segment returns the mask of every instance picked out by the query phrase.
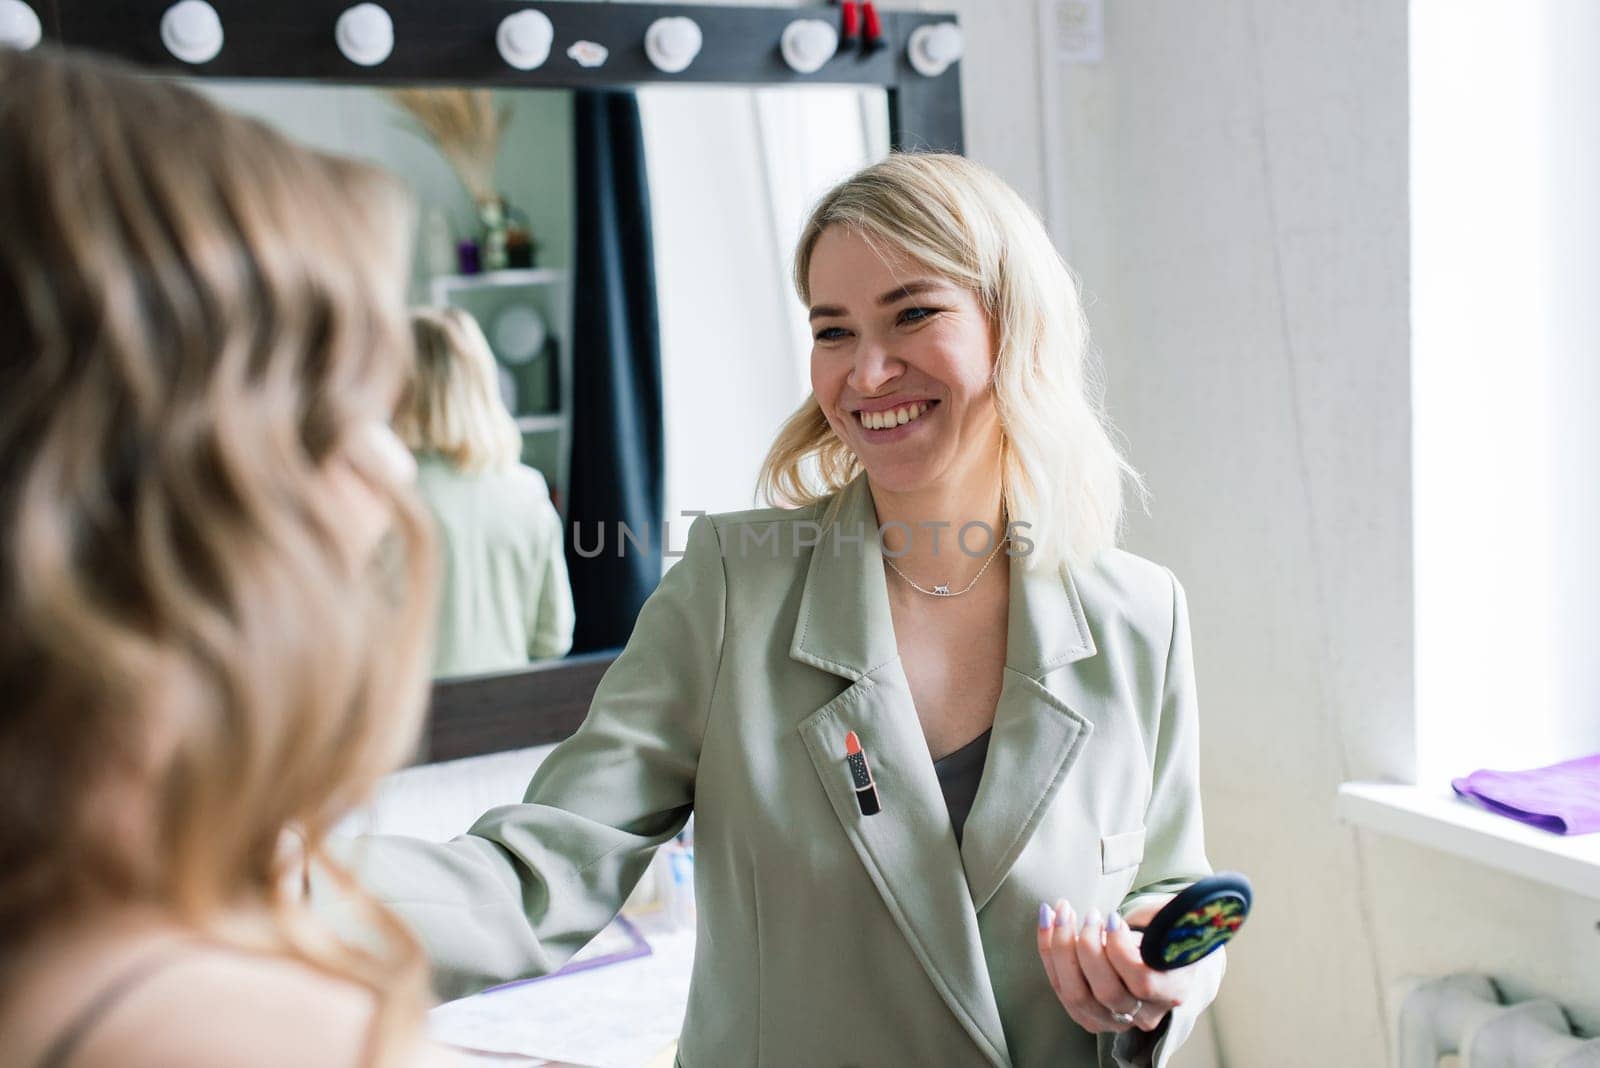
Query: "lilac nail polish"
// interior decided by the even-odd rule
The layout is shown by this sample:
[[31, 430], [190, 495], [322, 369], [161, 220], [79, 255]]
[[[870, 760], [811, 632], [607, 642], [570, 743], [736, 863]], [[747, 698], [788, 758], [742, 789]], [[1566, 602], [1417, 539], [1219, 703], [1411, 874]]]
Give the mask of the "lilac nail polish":
[[1058, 910], [1056, 914], [1056, 926], [1063, 928], [1067, 928], [1072, 925], [1073, 915], [1070, 907], [1065, 907]]
[[1039, 929], [1042, 931], [1050, 929], [1055, 921], [1055, 917], [1049, 905], [1046, 903], [1041, 902], [1039, 909]]
[[1082, 931], [1087, 932], [1099, 927], [1101, 923], [1101, 918], [1097, 909], [1091, 909], [1091, 912], [1085, 916]]
[[1120, 930], [1123, 926], [1123, 919], [1118, 911], [1113, 910], [1108, 916], [1106, 926], [1108, 930], [1114, 932]]

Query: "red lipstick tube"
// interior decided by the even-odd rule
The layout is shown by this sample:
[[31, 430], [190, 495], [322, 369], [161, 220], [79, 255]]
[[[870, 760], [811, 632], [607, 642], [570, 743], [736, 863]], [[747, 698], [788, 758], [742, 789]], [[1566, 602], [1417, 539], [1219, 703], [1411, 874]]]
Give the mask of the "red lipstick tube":
[[859, 808], [863, 816], [873, 815], [882, 811], [875, 783], [857, 735], [853, 730], [846, 735], [846, 755]]
[[860, 13], [857, 4], [857, 0], [843, 0], [841, 15], [841, 37], [845, 43], [852, 43], [857, 40], [860, 33]]
[[862, 5], [863, 23], [863, 38], [867, 50], [872, 51], [884, 46], [883, 32], [879, 15], [872, 0], [866, 0]]

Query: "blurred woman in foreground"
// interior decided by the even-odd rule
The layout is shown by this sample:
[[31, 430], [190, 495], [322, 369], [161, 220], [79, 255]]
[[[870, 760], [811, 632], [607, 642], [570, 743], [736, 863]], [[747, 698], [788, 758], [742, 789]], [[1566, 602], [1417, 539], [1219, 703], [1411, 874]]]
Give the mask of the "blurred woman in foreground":
[[402, 299], [411, 210], [398, 186], [374, 170], [300, 149], [261, 125], [225, 113], [188, 91], [77, 57], [0, 52], [0, 687], [0, 1020], [7, 1065], [326, 1065], [447, 1063], [419, 1040], [425, 967], [415, 944], [386, 910], [352, 888], [370, 938], [359, 947], [341, 942], [301, 906], [278, 849], [286, 825], [299, 825], [314, 857], [330, 824], [413, 749], [423, 701], [432, 583], [426, 521], [409, 492], [410, 456], [387, 429], [411, 351]]

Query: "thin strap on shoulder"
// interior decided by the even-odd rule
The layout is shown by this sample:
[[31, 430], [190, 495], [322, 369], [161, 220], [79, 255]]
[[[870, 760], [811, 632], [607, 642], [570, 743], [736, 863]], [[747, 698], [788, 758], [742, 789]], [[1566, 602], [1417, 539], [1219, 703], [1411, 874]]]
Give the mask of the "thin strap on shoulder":
[[190, 945], [186, 942], [152, 952], [125, 968], [102, 987], [100, 991], [72, 1017], [38, 1063], [38, 1068], [65, 1068], [95, 1025], [122, 999], [141, 983], [178, 959]]

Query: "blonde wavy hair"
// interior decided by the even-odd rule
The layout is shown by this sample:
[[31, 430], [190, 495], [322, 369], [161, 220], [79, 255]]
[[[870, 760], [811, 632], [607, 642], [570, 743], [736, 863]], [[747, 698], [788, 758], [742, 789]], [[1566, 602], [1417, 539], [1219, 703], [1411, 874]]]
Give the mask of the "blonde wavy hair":
[[[400, 184], [377, 170], [308, 151], [183, 89], [77, 56], [0, 51], [0, 611], [0, 956], [22, 939], [108, 904], [153, 906], [222, 943], [284, 956], [369, 987], [379, 998], [369, 1050], [379, 1063], [410, 1038], [425, 1002], [425, 959], [397, 918], [363, 894], [322, 850], [330, 825], [414, 750], [423, 709], [434, 578], [425, 512], [359, 443], [392, 413], [410, 357], [403, 293], [412, 208]], [[284, 884], [279, 836], [298, 822], [313, 854], [364, 904], [375, 943], [361, 948], [341, 942]], [[375, 555], [352, 552], [336, 477], [353, 473], [393, 512], [393, 530]]]
[[414, 372], [396, 418], [395, 429], [403, 441], [415, 451], [439, 454], [459, 470], [468, 472], [509, 468], [521, 458], [522, 437], [499, 393], [498, 366], [480, 324], [462, 308], [415, 308], [411, 317], [416, 356]]
[[[1086, 562], [1117, 541], [1123, 514], [1124, 478], [1142, 493], [1143, 485], [1114, 442], [1112, 428], [1099, 400], [1102, 392], [1076, 279], [1052, 244], [1039, 215], [995, 173], [966, 158], [951, 154], [897, 153], [858, 172], [828, 191], [813, 209], [802, 230], [794, 260], [794, 285], [802, 303], [810, 306], [810, 265], [817, 240], [830, 226], [846, 227], [880, 249], [894, 249], [932, 272], [976, 293], [997, 339], [992, 387], [1002, 426], [1002, 488], [1009, 521], [1031, 524], [1022, 532], [1034, 545], [1020, 560], [1034, 568]], [[813, 393], [783, 425], [759, 472], [758, 493], [772, 505], [802, 506], [831, 496], [863, 470], [859, 458], [831, 429]]]

